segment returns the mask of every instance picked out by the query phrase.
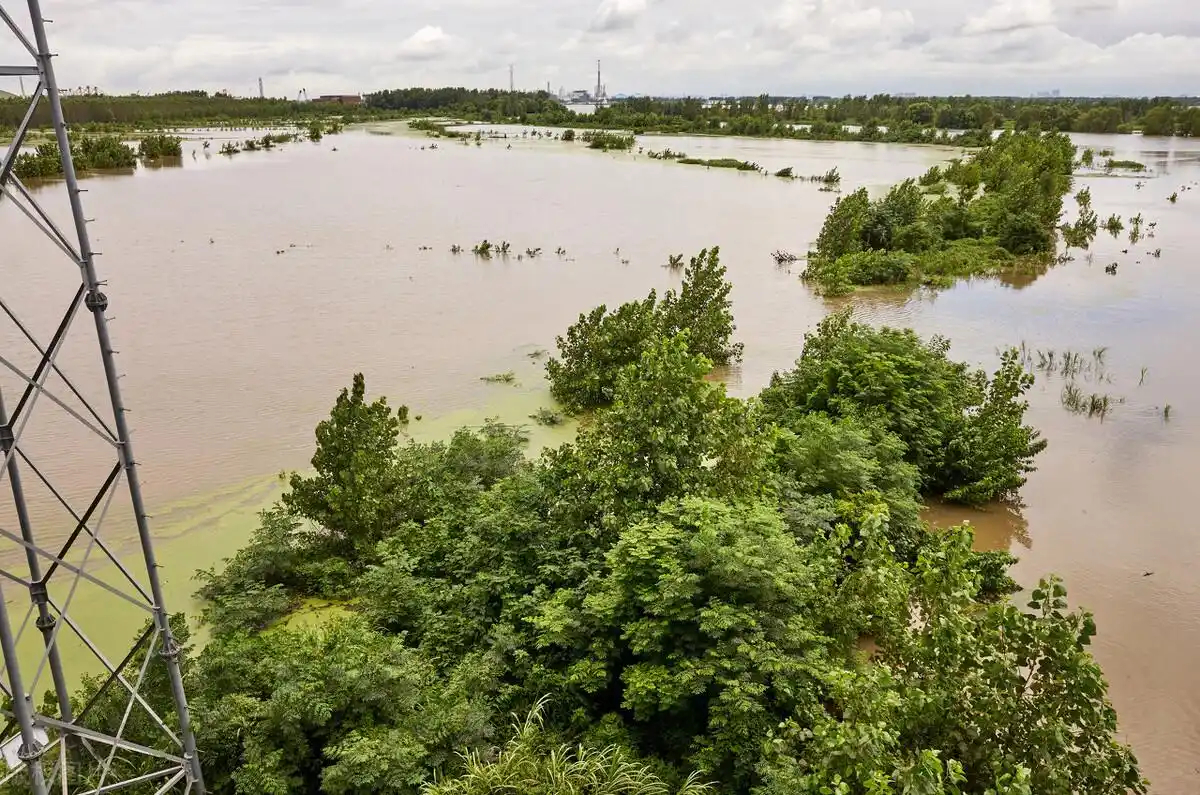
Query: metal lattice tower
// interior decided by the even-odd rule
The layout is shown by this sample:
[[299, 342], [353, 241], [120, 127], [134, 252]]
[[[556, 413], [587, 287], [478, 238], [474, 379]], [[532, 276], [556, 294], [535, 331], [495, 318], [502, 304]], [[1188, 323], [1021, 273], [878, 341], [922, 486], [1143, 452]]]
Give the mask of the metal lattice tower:
[[[72, 294], [61, 295], [65, 308], [53, 336], [40, 338], [6, 297], [12, 269], [0, 258], [0, 310], [16, 327], [34, 368], [17, 365], [18, 351], [0, 350], [0, 367], [21, 385], [16, 393], [0, 397], [0, 508], [8, 497], [17, 527], [7, 526], [0, 515], [0, 643], [4, 666], [0, 745], [9, 763], [7, 773], [0, 765], [0, 785], [25, 775], [34, 795], [102, 793], [133, 787], [139, 792], [205, 793], [181, 676], [178, 645], [169, 625], [121, 395], [106, 313], [109, 303], [97, 274], [39, 0], [28, 0], [29, 27], [23, 29], [0, 1], [1, 34], [9, 33], [30, 60], [24, 65], [0, 65], [0, 76], [36, 79], [29, 106], [0, 165], [0, 212], [19, 212], [78, 269], [79, 281]], [[90, 486], [91, 502], [72, 500], [82, 476], [61, 474], [72, 468], [73, 460], [38, 461], [35, 414], [53, 413], [93, 439], [100, 438], [114, 461], [106, 476]], [[48, 109], [65, 179], [33, 192], [12, 171], [36, 111], [43, 100]], [[84, 591], [140, 609], [149, 626], [124, 657], [106, 655], [94, 639], [105, 631], [104, 614], [94, 615], [99, 598], [77, 599], [80, 584]], [[74, 321], [89, 313], [93, 319], [107, 394], [97, 401], [59, 358], [66, 338], [88, 333]], [[102, 675], [95, 697], [75, 710], [61, 651], [66, 640], [90, 654], [88, 668]], [[27, 485], [49, 495], [63, 522], [39, 522], [26, 498]], [[89, 729], [89, 713], [100, 699], [123, 706], [123, 718]], [[170, 711], [154, 709], [145, 692], [156, 674], [170, 684]], [[72, 225], [59, 227], [43, 203], [66, 189]], [[132, 549], [121, 550], [109, 527], [126, 511], [114, 507], [130, 508]], [[161, 733], [151, 747], [124, 736], [133, 722]], [[52, 691], [51, 707], [39, 706], [39, 692]], [[82, 617], [79, 604], [91, 600], [91, 612]], [[67, 266], [64, 260], [46, 261], [45, 268]], [[0, 257], [10, 257], [4, 241], [0, 239]], [[122, 561], [122, 551], [137, 561], [137, 565]]]

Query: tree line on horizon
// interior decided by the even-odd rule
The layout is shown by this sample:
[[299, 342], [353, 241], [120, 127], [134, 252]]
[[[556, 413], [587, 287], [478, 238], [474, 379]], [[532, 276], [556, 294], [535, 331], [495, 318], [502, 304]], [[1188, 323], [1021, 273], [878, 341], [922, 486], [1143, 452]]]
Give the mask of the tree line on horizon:
[[[1089, 98], [1085, 97], [1041, 98], [953, 96], [906, 97], [884, 94], [836, 97], [783, 97], [764, 94], [756, 97], [678, 98], [631, 97], [615, 101], [591, 114], [576, 114], [547, 92], [511, 92], [497, 89], [429, 88], [411, 87], [367, 93], [361, 106], [342, 106], [275, 98], [238, 98], [224, 92], [180, 91], [146, 95], [87, 95], [62, 98], [68, 124], [146, 127], [303, 119], [334, 114], [350, 121], [436, 113], [476, 121], [629, 129], [636, 132], [709, 133], [789, 137], [801, 125], [854, 125], [892, 130], [899, 128], [954, 130], [1025, 129], [1081, 133], [1140, 133], [1148, 135], [1200, 136], [1200, 97]], [[25, 113], [26, 99], [12, 97], [0, 99], [0, 128], [15, 128]], [[43, 104], [34, 117], [35, 126], [49, 125], [48, 107]]]

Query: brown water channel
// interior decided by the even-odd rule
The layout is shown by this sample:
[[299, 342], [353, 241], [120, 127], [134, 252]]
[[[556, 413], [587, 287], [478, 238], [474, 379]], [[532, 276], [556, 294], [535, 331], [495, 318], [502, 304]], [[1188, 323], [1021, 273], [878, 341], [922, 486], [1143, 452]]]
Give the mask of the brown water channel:
[[[279, 490], [273, 472], [307, 465], [314, 426], [355, 371], [365, 372], [369, 390], [410, 405], [417, 435], [434, 436], [489, 415], [520, 422], [548, 397], [533, 350], [547, 348], [580, 311], [672, 286], [678, 279], [662, 267], [668, 256], [719, 244], [730, 273], [745, 362], [730, 378], [732, 392], [749, 396], [799, 355], [803, 334], [836, 304], [814, 297], [793, 271], [776, 267], [769, 255], [776, 247], [802, 252], [814, 237], [833, 197], [810, 184], [593, 151], [554, 141], [440, 145], [387, 126], [225, 158], [190, 144], [181, 166], [86, 180], [85, 200], [109, 289], [116, 344], [172, 608], [188, 608], [192, 572], [231, 553], [246, 537], [256, 511]], [[1167, 195], [1200, 179], [1200, 142], [1080, 136], [1084, 142], [1152, 165], [1151, 178], [1087, 178], [1101, 219], [1111, 212], [1157, 222], [1155, 236], [1134, 246], [1101, 233], [1090, 262], [1083, 256], [1030, 282], [973, 281], [935, 294], [867, 293], [850, 299], [865, 319], [949, 336], [957, 357], [991, 367], [1001, 346], [1105, 353], [1104, 379], [1077, 378], [1080, 388], [1123, 398], [1103, 420], [1070, 414], [1060, 405], [1061, 377], [1038, 377], [1030, 417], [1051, 441], [1016, 510], [930, 510], [934, 522], [972, 521], [984, 546], [1013, 548], [1023, 583], [1053, 571], [1065, 576], [1072, 601], [1096, 612], [1100, 633], [1093, 647], [1111, 682], [1122, 725], [1159, 793], [1188, 793], [1200, 786], [1200, 613], [1200, 547], [1188, 494], [1200, 470], [1200, 378], [1193, 364], [1200, 333], [1200, 187], [1168, 204]], [[671, 147], [697, 157], [734, 157], [807, 175], [839, 167], [844, 189], [885, 187], [953, 154], [931, 147], [710, 138], [645, 138], [647, 148]], [[0, 294], [46, 340], [77, 281], [76, 271], [11, 208], [0, 204]], [[30, 453], [51, 475], [77, 473], [67, 496], [85, 500], [111, 466], [108, 452], [44, 405], [25, 436]], [[62, 357], [91, 395], [100, 398], [94, 335], [84, 316]], [[115, 651], [139, 622], [94, 589], [81, 592], [78, 608], [111, 627], [105, 640]], [[483, 238], [544, 250], [539, 258], [478, 260], [468, 250]], [[35, 360], [9, 324], [0, 324], [0, 352], [25, 368]], [[60, 535], [66, 523], [31, 486], [38, 527]], [[113, 510], [105, 535], [118, 540], [133, 537], [128, 516]], [[516, 370], [518, 386], [486, 384], [480, 376]], [[15, 528], [6, 492], [0, 503], [0, 527]], [[19, 382], [3, 371], [0, 386], [11, 397]]]

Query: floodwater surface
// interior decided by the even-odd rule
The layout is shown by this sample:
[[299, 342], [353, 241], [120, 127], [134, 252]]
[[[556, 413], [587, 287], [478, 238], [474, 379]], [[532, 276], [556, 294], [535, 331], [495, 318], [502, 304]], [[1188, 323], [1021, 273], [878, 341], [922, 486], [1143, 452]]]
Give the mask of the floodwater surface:
[[[769, 254], [777, 248], [802, 253], [812, 241], [834, 196], [809, 183], [652, 160], [642, 154], [589, 152], [580, 144], [522, 138], [465, 145], [409, 135], [393, 124], [225, 158], [190, 141], [181, 166], [85, 180], [85, 202], [109, 295], [114, 339], [171, 608], [193, 610], [191, 573], [232, 553], [253, 527], [254, 512], [279, 494], [278, 471], [307, 466], [315, 426], [356, 371], [365, 373], [369, 392], [410, 406], [412, 433], [428, 438], [490, 416], [519, 422], [549, 400], [537, 356], [581, 312], [675, 286], [680, 278], [663, 267], [669, 255], [719, 245], [730, 275], [744, 363], [729, 375], [730, 391], [748, 397], [799, 355], [804, 335], [830, 310], [850, 302], [862, 318], [951, 338], [954, 356], [992, 369], [1000, 348], [1023, 344], [1035, 364], [1038, 350], [1075, 351], [1104, 362], [1076, 380], [1085, 393], [1108, 394], [1114, 404], [1104, 419], [1071, 414], [1060, 405], [1063, 378], [1039, 375], [1028, 416], [1050, 441], [1017, 506], [975, 511], [931, 507], [934, 524], [972, 521], [982, 547], [1011, 549], [1022, 559], [1015, 574], [1026, 585], [1051, 572], [1064, 575], [1072, 602], [1095, 612], [1100, 632], [1093, 647], [1108, 676], [1125, 738], [1133, 744], [1157, 793], [1192, 793], [1200, 784], [1200, 679], [1192, 662], [1200, 652], [1200, 545], [1187, 496], [1200, 463], [1200, 377], [1191, 363], [1200, 333], [1199, 188], [1169, 195], [1200, 180], [1200, 142], [1079, 135], [1080, 142], [1148, 163], [1152, 175], [1084, 177], [1099, 216], [1142, 214], [1155, 235], [1136, 244], [1101, 233], [1093, 250], [1032, 280], [971, 280], [937, 293], [865, 292], [833, 303], [815, 296], [798, 278], [800, 267], [778, 268]], [[838, 166], [845, 191], [865, 185], [877, 192], [956, 153], [933, 147], [716, 138], [643, 137], [644, 148], [682, 150], [695, 157], [734, 157], [808, 176]], [[78, 282], [77, 270], [4, 201], [0, 208], [5, 257], [0, 266], [0, 295], [45, 342]], [[111, 468], [111, 451], [43, 402], [22, 440], [31, 458], [83, 505]], [[104, 405], [91, 317], [79, 318], [61, 359], [87, 396]], [[80, 588], [79, 609], [107, 626], [112, 655], [141, 621], [96, 587]], [[71, 525], [26, 475], [38, 531], [59, 538]], [[30, 370], [37, 358], [11, 325], [0, 324], [0, 355]], [[117, 543], [135, 536], [118, 499], [103, 532]], [[512, 243], [513, 256], [482, 260], [469, 251], [482, 239]], [[22, 384], [6, 370], [0, 383], [11, 407]], [[487, 384], [480, 377], [513, 370], [516, 385]], [[0, 528], [16, 528], [7, 497], [0, 499]], [[539, 445], [567, 438], [565, 430], [537, 431]], [[18, 619], [25, 600], [11, 584], [6, 594]], [[61, 184], [38, 189], [48, 203], [60, 199]], [[71, 657], [72, 671], [89, 668], [82, 658]]]

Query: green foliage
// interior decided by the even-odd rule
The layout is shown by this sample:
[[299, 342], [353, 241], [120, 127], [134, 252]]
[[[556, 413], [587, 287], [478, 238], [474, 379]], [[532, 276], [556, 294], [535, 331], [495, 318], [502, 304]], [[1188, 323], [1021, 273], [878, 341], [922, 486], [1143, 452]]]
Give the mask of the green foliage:
[[849, 311], [826, 317], [815, 334], [806, 336], [804, 350], [793, 371], [775, 375], [761, 397], [767, 417], [786, 427], [809, 412], [823, 412], [835, 417], [858, 417], [879, 421], [904, 443], [907, 459], [917, 467], [925, 490], [952, 500], [976, 504], [1012, 494], [1022, 485], [1036, 455], [1047, 446], [1034, 429], [1021, 424], [1027, 404], [1021, 398], [1034, 379], [1021, 368], [1015, 352], [1006, 353], [994, 378], [948, 359], [949, 342], [936, 337], [926, 344], [909, 330], [876, 329], [851, 322]]
[[757, 492], [765, 481], [766, 438], [756, 430], [748, 406], [725, 396], [722, 387], [703, 380], [712, 362], [691, 352], [687, 331], [671, 338], [652, 337], [639, 361], [623, 366], [616, 381], [611, 407], [598, 414], [592, 427], [583, 430], [575, 444], [553, 455], [560, 488], [579, 511], [612, 518], [628, 515], [680, 494], [730, 495]]
[[1131, 753], [1111, 740], [1117, 723], [1098, 667], [1086, 650], [1096, 630], [1091, 614], [1067, 612], [1064, 588], [1056, 578], [1041, 583], [1025, 613], [1006, 600], [980, 606], [978, 577], [971, 568], [971, 532], [959, 528], [936, 539], [921, 556], [911, 575], [891, 567], [897, 590], [910, 596], [912, 614], [922, 619], [894, 626], [875, 665], [847, 672], [834, 681], [827, 705], [809, 726], [790, 718], [774, 733], [772, 751], [762, 768], [766, 783], [761, 795], [843, 792], [1020, 795], [1046, 792], [1145, 793], [1146, 787]]
[[[827, 295], [845, 293], [862, 284], [921, 284], [942, 285], [962, 276], [990, 275], [1022, 258], [1036, 263], [1046, 259], [1055, 247], [1055, 230], [1062, 211], [1062, 196], [1070, 189], [1073, 148], [1065, 135], [1025, 133], [1003, 135], [965, 161], [955, 160], [943, 170], [934, 167], [921, 178], [920, 185], [940, 185], [943, 177], [958, 189], [954, 200], [944, 190], [923, 192], [913, 179], [894, 186], [885, 196], [872, 202], [863, 188], [838, 200], [830, 211], [802, 275]], [[1063, 232], [1076, 242], [1086, 238], [1087, 218], [1081, 228]]]
[[863, 246], [863, 229], [866, 223], [871, 203], [865, 188], [861, 188], [836, 200], [822, 227], [816, 243], [814, 252], [810, 253], [810, 259], [818, 259], [822, 261], [835, 261], [842, 256], [860, 251]]
[[560, 140], [564, 142], [572, 142], [575, 140], [576, 136], [575, 130], [568, 128], [562, 132]]
[[491, 757], [475, 751], [467, 756], [465, 770], [459, 777], [440, 781], [424, 789], [423, 795], [583, 795], [697, 795], [710, 791], [709, 787], [697, 783], [694, 776], [681, 787], [670, 787], [646, 765], [618, 746], [595, 749], [584, 746], [553, 745], [545, 731], [543, 713], [540, 704], [525, 720], [514, 726], [512, 739]]
[[77, 171], [121, 169], [132, 168], [136, 166], [137, 157], [133, 149], [122, 141], [119, 136], [107, 135], [86, 136], [79, 139], [77, 145], [73, 143], [72, 153]]
[[494, 674], [483, 657], [473, 656], [442, 672], [420, 651], [407, 646], [402, 637], [383, 635], [358, 618], [345, 618], [312, 632], [278, 630], [256, 635], [232, 634], [206, 649], [196, 674], [200, 695], [194, 699], [196, 712], [202, 716], [198, 730], [212, 792], [248, 795], [324, 792], [346, 794], [368, 792], [413, 795], [440, 770], [457, 762], [456, 749], [480, 744], [492, 734], [492, 708], [484, 695]]
[[570, 411], [577, 412], [609, 404], [612, 400], [617, 376], [622, 368], [631, 363], [638, 361], [647, 341], [653, 338], [661, 324], [656, 295], [652, 292], [645, 300], [624, 303], [610, 314], [604, 304], [583, 315], [557, 341], [559, 356], [548, 359], [546, 367], [552, 395]]
[[729, 296], [732, 288], [719, 257], [719, 248], [703, 250], [688, 262], [680, 292], [668, 291], [661, 303], [653, 290], [645, 300], [625, 303], [611, 314], [603, 304], [577, 320], [557, 342], [560, 356], [549, 359], [546, 366], [553, 396], [573, 413], [610, 404], [618, 374], [625, 366], [638, 362], [648, 343], [662, 336], [672, 336], [686, 330], [692, 352], [705, 357], [713, 364], [725, 364], [741, 358], [742, 346], [730, 342], [735, 328]]
[[[71, 141], [71, 154], [76, 171], [82, 175], [92, 171], [135, 168], [138, 155], [117, 136], [102, 135], [81, 137]], [[54, 177], [63, 175], [62, 164], [57, 143], [47, 142], [38, 145], [34, 151], [19, 154], [13, 168], [15, 174], [21, 179]]]
[[182, 138], [165, 134], [151, 134], [143, 137], [139, 142], [138, 157], [144, 159], [156, 159], [166, 157], [182, 157]]
[[[737, 400], [706, 378], [712, 361], [696, 354], [690, 337], [702, 324], [667, 334], [663, 305], [650, 300], [642, 339], [624, 341], [638, 356], [617, 369], [609, 396], [571, 442], [526, 461], [522, 431], [491, 422], [434, 444], [399, 443], [400, 418], [381, 399], [369, 404], [359, 376], [318, 429], [313, 475], [293, 478], [293, 489], [224, 571], [203, 576], [211, 640], [197, 660], [183, 659], [209, 789], [216, 795], [350, 793], [430, 794], [699, 793], [701, 781], [728, 795], [925, 792], [937, 795], [1146, 792], [1134, 755], [1116, 741], [1116, 719], [1102, 674], [1086, 648], [1096, 628], [1090, 614], [1068, 612], [1061, 582], [1045, 580], [1024, 612], [1010, 601], [1009, 554], [973, 552], [970, 529], [928, 533], [921, 522], [919, 488], [971, 502], [1014, 491], [1041, 443], [1022, 422], [1028, 377], [1009, 353], [992, 379], [946, 359], [947, 343], [829, 318], [809, 340], [795, 371], [775, 378], [758, 400]], [[339, 600], [343, 609], [304, 630], [281, 614], [311, 596]], [[725, 300], [714, 259], [694, 259], [688, 278]], [[124, 714], [116, 689], [88, 717], [109, 728]], [[170, 692], [156, 654], [148, 699], [169, 709]], [[497, 714], [534, 714], [510, 733], [496, 727]], [[131, 725], [134, 741], [158, 743], [148, 720]], [[146, 774], [149, 764], [118, 754], [123, 771]], [[662, 303], [685, 313], [683, 293]]]
[[1143, 163], [1131, 160], [1115, 159], [1110, 158], [1105, 162], [1105, 170], [1122, 170], [1143, 171], [1147, 168]]
[[919, 179], [919, 184], [924, 187], [928, 187], [940, 183], [943, 178], [942, 170], [939, 166], [935, 165], [929, 168]]
[[611, 149], [620, 150], [628, 150], [632, 148], [636, 141], [634, 136], [619, 133], [591, 130], [587, 130], [579, 137], [583, 142], [587, 143], [589, 148], [607, 151]]
[[732, 158], [725, 158], [707, 159], [685, 157], [677, 159], [677, 163], [688, 165], [698, 165], [713, 168], [724, 168], [742, 171], [752, 171], [757, 172], [763, 169], [757, 164], [746, 161], [742, 161]]
[[1064, 224], [1061, 229], [1064, 242], [1068, 247], [1085, 248], [1089, 247], [1098, 231], [1098, 218], [1091, 206], [1091, 200], [1090, 189], [1084, 188], [1075, 195], [1079, 210], [1078, 216], [1074, 224]]
[[392, 506], [388, 497], [394, 472], [392, 464], [400, 427], [407, 422], [408, 410], [403, 406], [395, 413], [383, 397], [369, 404], [365, 399], [365, 381], [362, 374], [355, 374], [351, 389], [342, 389], [329, 419], [321, 422], [316, 429], [317, 448], [312, 460], [315, 475], [307, 477], [293, 472], [289, 482], [291, 491], [283, 496], [283, 504], [297, 515], [309, 520], [324, 531], [324, 539], [331, 549], [343, 553], [352, 548], [359, 553], [372, 549], [390, 527]]

